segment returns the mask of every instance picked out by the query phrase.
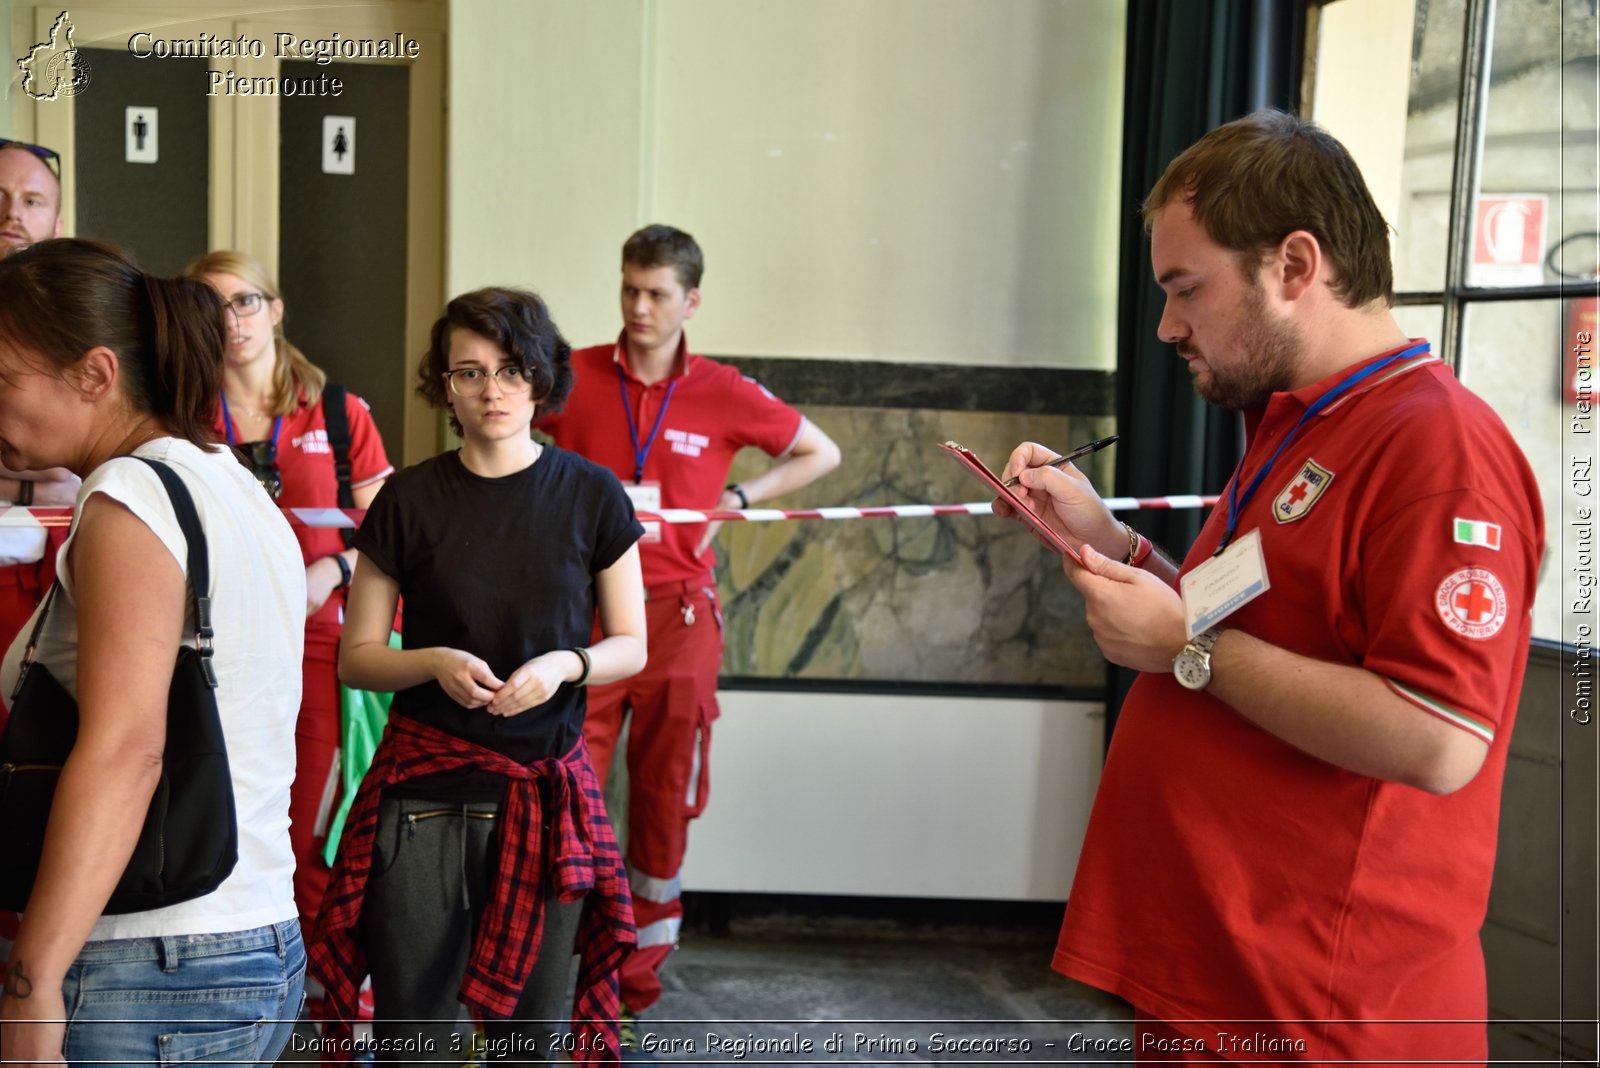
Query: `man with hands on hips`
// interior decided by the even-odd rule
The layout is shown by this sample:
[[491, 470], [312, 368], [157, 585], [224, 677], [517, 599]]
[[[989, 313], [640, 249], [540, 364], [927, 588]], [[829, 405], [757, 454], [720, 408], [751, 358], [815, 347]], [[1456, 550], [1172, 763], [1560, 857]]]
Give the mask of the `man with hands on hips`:
[[[838, 447], [820, 427], [735, 368], [690, 350], [685, 325], [700, 308], [703, 252], [690, 233], [655, 223], [635, 232], [623, 245], [620, 300], [623, 328], [616, 340], [573, 353], [574, 388], [564, 410], [539, 424], [562, 446], [612, 469], [637, 509], [742, 509], [797, 491], [835, 468], [841, 459]], [[721, 609], [716, 594], [711, 544], [718, 525], [661, 524], [651, 521], [639, 546], [646, 598], [649, 661], [642, 672], [611, 685], [590, 687], [584, 733], [599, 776], [604, 780], [627, 720], [628, 815], [627, 858], [639, 946], [621, 967], [621, 995], [629, 1016], [653, 1005], [661, 994], [660, 971], [677, 942], [683, 914], [680, 879], [690, 824], [709, 802], [711, 738], [719, 710], [716, 694], [723, 649]], [[757, 447], [777, 462], [739, 484], [727, 482], [734, 456], [746, 447]]]
[[1006, 463], [1028, 505], [1083, 553], [1063, 563], [1105, 657], [1142, 672], [1125, 701], [1107, 758], [1053, 964], [1058, 971], [1121, 995], [1136, 1007], [1136, 1053], [1230, 1059], [1482, 1061], [1486, 1055], [1486, 988], [1479, 940], [1494, 859], [1500, 787], [1528, 646], [1531, 602], [1544, 541], [1542, 509], [1533, 472], [1497, 415], [1458, 383], [1424, 340], [1407, 338], [1389, 310], [1392, 282], [1386, 226], [1348, 152], [1319, 127], [1279, 112], [1261, 112], [1216, 129], [1173, 161], [1144, 204], [1155, 277], [1167, 296], [1159, 333], [1187, 363], [1200, 396], [1244, 415], [1246, 454], [1183, 564], [1176, 564], [1115, 518], [1081, 472], [1044, 467], [1057, 454], [1029, 442]]

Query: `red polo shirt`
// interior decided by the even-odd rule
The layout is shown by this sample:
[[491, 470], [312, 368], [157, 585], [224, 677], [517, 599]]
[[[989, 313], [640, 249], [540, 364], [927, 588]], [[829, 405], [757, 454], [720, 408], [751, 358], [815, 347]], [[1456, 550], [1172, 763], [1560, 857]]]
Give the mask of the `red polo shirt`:
[[[635, 482], [637, 454], [644, 452], [643, 480], [660, 482], [662, 508], [712, 509], [719, 502], [735, 453], [751, 445], [775, 457], [790, 451], [799, 435], [805, 418], [735, 368], [690, 353], [682, 340], [675, 374], [648, 387], [632, 374], [624, 357], [624, 339], [614, 343], [573, 352], [574, 386], [562, 412], [541, 418], [539, 424], [559, 445], [611, 469], [625, 485]], [[663, 524], [661, 541], [641, 543], [641, 559], [646, 587], [696, 579], [708, 574], [716, 564], [711, 550], [697, 556], [694, 550], [705, 529], [702, 524]], [[637, 436], [638, 451], [629, 430], [630, 422]]]
[[[277, 460], [284, 489], [277, 503], [282, 507], [338, 508], [336, 474], [321, 401], [309, 407], [303, 398], [294, 412], [283, 416], [277, 439]], [[394, 470], [387, 458], [381, 437], [365, 401], [347, 389], [345, 406], [351, 441], [352, 489], [358, 489], [387, 478]], [[294, 531], [307, 564], [345, 549], [340, 530], [333, 528], [311, 528], [295, 525]], [[338, 589], [308, 622], [308, 626], [338, 627], [345, 593]], [[219, 439], [228, 440], [220, 406], [214, 421]]]
[[[1238, 532], [1260, 531], [1270, 589], [1221, 623], [1314, 659], [1366, 668], [1416, 707], [1490, 744], [1486, 762], [1470, 784], [1445, 797], [1341, 770], [1281, 742], [1206, 693], [1187, 692], [1169, 673], [1141, 674], [1123, 707], [1100, 784], [1054, 960], [1057, 970], [1118, 994], [1151, 1015], [1171, 1020], [1213, 1053], [1300, 1060], [1484, 1059], [1484, 1024], [1317, 1024], [1329, 1020], [1484, 1020], [1487, 1008], [1479, 930], [1484, 920], [1496, 845], [1500, 789], [1530, 635], [1530, 606], [1544, 542], [1543, 513], [1533, 472], [1497, 415], [1426, 351], [1389, 365], [1310, 418], [1284, 449], [1241, 514]], [[1238, 477], [1246, 488], [1307, 408], [1345, 374], [1273, 398], [1262, 411], [1247, 413], [1248, 447]], [[1184, 563], [1185, 573], [1211, 556], [1227, 523], [1226, 493]]]

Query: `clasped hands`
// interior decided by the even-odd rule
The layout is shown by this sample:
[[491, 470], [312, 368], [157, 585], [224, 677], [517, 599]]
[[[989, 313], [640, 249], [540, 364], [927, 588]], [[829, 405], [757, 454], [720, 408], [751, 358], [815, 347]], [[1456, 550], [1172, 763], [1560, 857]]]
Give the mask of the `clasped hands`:
[[[1111, 662], [1140, 671], [1170, 672], [1173, 659], [1188, 640], [1182, 602], [1176, 590], [1153, 573], [1121, 563], [1128, 554], [1128, 534], [1083, 474], [1070, 463], [1058, 469], [1044, 466], [1061, 455], [1030, 441], [1013, 451], [1001, 475], [1002, 480], [1018, 477], [1017, 494], [1030, 509], [1070, 544], [1081, 547], [1082, 566], [1063, 553], [1063, 570], [1085, 601], [1087, 622], [1103, 655]], [[995, 501], [995, 514], [1011, 517], [1014, 510], [1004, 499]]]
[[529, 660], [514, 671], [503, 681], [498, 679], [484, 660], [461, 650], [440, 647], [430, 650], [434, 657], [432, 673], [451, 700], [467, 708], [484, 708], [492, 715], [510, 717], [549, 701], [564, 681], [577, 677], [583, 667], [576, 653], [565, 649], [548, 652]]

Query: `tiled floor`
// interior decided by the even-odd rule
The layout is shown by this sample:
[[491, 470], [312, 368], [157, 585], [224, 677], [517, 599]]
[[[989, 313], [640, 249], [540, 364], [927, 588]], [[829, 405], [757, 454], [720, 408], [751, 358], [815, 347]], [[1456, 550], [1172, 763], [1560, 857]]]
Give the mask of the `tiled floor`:
[[894, 902], [874, 902], [867, 917], [830, 909], [823, 915], [802, 900], [798, 906], [748, 912], [736, 906], [724, 933], [688, 927], [663, 977], [664, 996], [639, 1022], [640, 1043], [670, 1063], [844, 1063], [898, 1065], [929, 1063], [1034, 1063], [1081, 1060], [1118, 1063], [1132, 1058], [1114, 1050], [1132, 1038], [1124, 1003], [1053, 973], [1048, 966], [1055, 935], [1056, 910], [1022, 909], [995, 906], [997, 924], [978, 923], [966, 916], [959, 923], [936, 918], [951, 911], [906, 903], [917, 918], [896, 917]]
[[[664, 995], [636, 1025], [641, 1047], [662, 1064], [796, 1065], [826, 1063], [869, 1065], [1048, 1063], [1052, 1062], [1129, 1063], [1130, 1012], [1124, 1003], [1053, 973], [1048, 966], [1060, 907], [822, 899], [742, 899], [688, 895], [689, 922], [663, 976]], [[284, 1060], [310, 1060], [310, 1055], [288, 1053]]]

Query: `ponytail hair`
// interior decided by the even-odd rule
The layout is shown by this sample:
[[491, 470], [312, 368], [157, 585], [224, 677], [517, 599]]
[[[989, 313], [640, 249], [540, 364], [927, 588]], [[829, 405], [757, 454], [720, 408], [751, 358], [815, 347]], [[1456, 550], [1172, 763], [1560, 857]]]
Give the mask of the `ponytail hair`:
[[[267, 413], [274, 415], [289, 415], [297, 410], [303, 393], [307, 407], [316, 407], [326, 383], [326, 373], [309, 360], [285, 335], [282, 318], [273, 328], [275, 354], [272, 392]], [[281, 292], [262, 262], [246, 253], [232, 250], [215, 250], [190, 262], [183, 272], [185, 278], [203, 281], [205, 275], [230, 274], [245, 282], [269, 300], [282, 301]]]
[[102, 345], [116, 354], [122, 391], [133, 410], [156, 417], [175, 435], [203, 447], [215, 441], [213, 422], [227, 333], [225, 305], [210, 287], [188, 279], [151, 277], [140, 270], [131, 255], [111, 245], [79, 239], [55, 239], [36, 244], [0, 260], [0, 338], [39, 355], [59, 375], [78, 363], [88, 350]]

